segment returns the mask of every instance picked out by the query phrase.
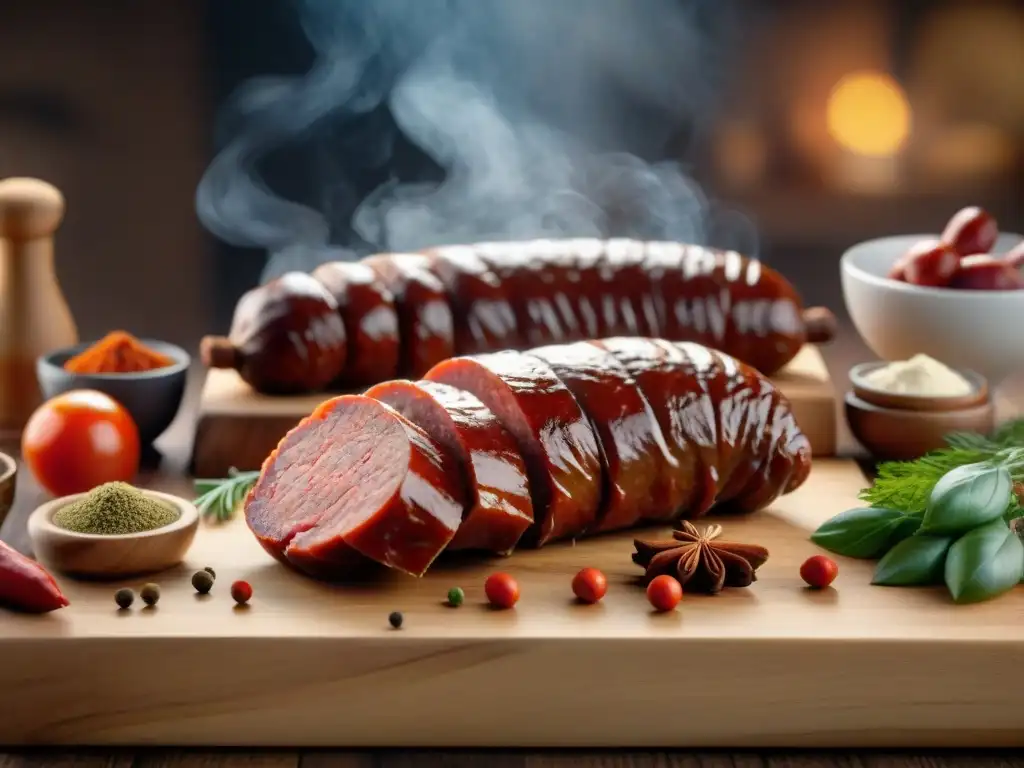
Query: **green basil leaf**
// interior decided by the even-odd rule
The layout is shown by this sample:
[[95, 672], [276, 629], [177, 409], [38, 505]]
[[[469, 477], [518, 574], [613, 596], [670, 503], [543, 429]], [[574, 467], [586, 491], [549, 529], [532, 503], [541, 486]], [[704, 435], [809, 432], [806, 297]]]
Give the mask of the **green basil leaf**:
[[912, 536], [896, 544], [878, 563], [875, 570], [872, 584], [888, 586], [917, 586], [941, 583], [944, 573], [944, 566], [947, 553], [954, 540], [953, 537]]
[[945, 581], [955, 603], [973, 603], [996, 597], [1017, 585], [1024, 574], [1024, 542], [1000, 519], [964, 534], [950, 547], [945, 564]]
[[922, 523], [922, 517], [915, 515], [905, 515], [902, 519], [897, 521], [888, 543], [887, 549], [890, 549], [896, 545], [917, 533]]
[[904, 518], [903, 513], [891, 509], [869, 507], [848, 510], [833, 517], [821, 525], [810, 537], [812, 542], [834, 553], [849, 557], [869, 559], [880, 556], [888, 549], [894, 529]]
[[930, 496], [928, 506], [918, 533], [932, 535], [952, 535], [964, 533], [1001, 517], [1009, 506], [1013, 483], [1007, 468], [981, 463], [962, 466], [947, 472], [936, 484]]

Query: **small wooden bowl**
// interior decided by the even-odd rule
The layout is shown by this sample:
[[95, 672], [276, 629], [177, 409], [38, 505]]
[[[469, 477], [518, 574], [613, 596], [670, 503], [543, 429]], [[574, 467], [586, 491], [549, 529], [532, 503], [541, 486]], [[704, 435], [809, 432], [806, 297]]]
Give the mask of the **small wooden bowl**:
[[53, 524], [53, 516], [61, 508], [87, 495], [77, 494], [59, 498], [44, 504], [33, 512], [28, 521], [28, 529], [36, 557], [46, 564], [68, 575], [97, 579], [126, 577], [164, 570], [176, 565], [182, 561], [195, 536], [199, 520], [198, 510], [191, 502], [173, 495], [142, 489], [143, 493], [152, 499], [172, 505], [180, 511], [180, 517], [174, 522], [160, 528], [133, 534], [117, 535], [103, 535], [85, 534], [69, 531]]
[[857, 364], [849, 372], [852, 388], [856, 396], [863, 401], [887, 409], [936, 412], [946, 412], [971, 409], [982, 405], [989, 400], [989, 388], [987, 380], [981, 375], [972, 371], [964, 370], [956, 371], [970, 383], [972, 390], [968, 395], [946, 396], [918, 395], [887, 392], [876, 388], [867, 383], [866, 378], [870, 373], [887, 365], [884, 361]]
[[17, 465], [14, 459], [6, 454], [0, 452], [0, 525], [2, 525], [13, 504], [16, 483]]
[[953, 431], [972, 431], [987, 434], [995, 427], [994, 405], [987, 401], [973, 407], [944, 411], [885, 408], [866, 401], [851, 391], [845, 395], [845, 413], [851, 431], [858, 441], [878, 460], [913, 460], [932, 450], [945, 447], [944, 437]]

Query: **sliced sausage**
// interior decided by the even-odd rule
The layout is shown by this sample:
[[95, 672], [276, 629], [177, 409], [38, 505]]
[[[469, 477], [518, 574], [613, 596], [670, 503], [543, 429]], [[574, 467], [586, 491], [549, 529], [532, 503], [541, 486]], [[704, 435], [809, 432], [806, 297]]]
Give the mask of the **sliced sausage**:
[[529, 352], [546, 362], [573, 394], [587, 416], [597, 437], [604, 469], [603, 504], [592, 532], [618, 530], [632, 526], [642, 519], [656, 517], [659, 511], [651, 491], [658, 483], [661, 466], [658, 459], [668, 450], [653, 412], [628, 371], [608, 352], [586, 341], [566, 345], [555, 345], [534, 349]]
[[574, 396], [547, 364], [536, 358], [512, 350], [473, 357], [460, 357], [443, 362], [427, 373], [425, 379], [445, 383], [473, 394], [491, 410], [516, 440], [526, 464], [533, 501], [535, 523], [523, 540], [524, 544], [540, 545], [551, 541], [579, 536], [595, 524], [600, 501], [602, 471], [597, 440], [589, 423]]
[[454, 354], [454, 332], [453, 321], [444, 286], [428, 269], [429, 260], [424, 254], [381, 254], [363, 260], [377, 275], [394, 296], [398, 315], [400, 335], [400, 375], [418, 377], [432, 366]]
[[393, 296], [371, 268], [360, 262], [330, 262], [318, 266], [312, 274], [333, 296], [338, 305], [348, 338], [348, 356], [345, 369], [337, 384], [344, 387], [363, 386], [396, 376], [399, 360], [399, 327]]
[[693, 515], [703, 514], [712, 504], [716, 490], [715, 464], [717, 453], [714, 413], [699, 384], [681, 374], [682, 355], [670, 346], [653, 339], [614, 337], [591, 342], [611, 353], [627, 370], [636, 381], [654, 413], [668, 449], [668, 454], [659, 455], [660, 471], [658, 484], [652, 491], [657, 502], [656, 508], [648, 519], [662, 521], [673, 520], [682, 514]]
[[515, 349], [522, 346], [514, 311], [501, 281], [471, 246], [448, 246], [428, 250], [429, 261], [427, 267], [444, 286], [453, 317], [455, 349], [461, 354], [471, 354], [499, 349]]
[[504, 554], [511, 552], [534, 518], [525, 465], [513, 437], [500, 423], [494, 413], [472, 394], [445, 384], [432, 381], [399, 381], [383, 382], [364, 393], [389, 405], [427, 433], [457, 458], [461, 475], [465, 478], [467, 507], [462, 523], [448, 547], [451, 550], [472, 549]]
[[317, 576], [343, 575], [358, 564], [361, 556], [412, 575], [421, 576], [453, 538], [459, 526], [465, 504], [464, 483], [455, 457], [440, 443], [385, 404], [361, 395], [344, 395], [324, 402], [286, 435], [264, 463], [260, 476], [245, 503], [245, 520], [264, 548], [277, 558]]

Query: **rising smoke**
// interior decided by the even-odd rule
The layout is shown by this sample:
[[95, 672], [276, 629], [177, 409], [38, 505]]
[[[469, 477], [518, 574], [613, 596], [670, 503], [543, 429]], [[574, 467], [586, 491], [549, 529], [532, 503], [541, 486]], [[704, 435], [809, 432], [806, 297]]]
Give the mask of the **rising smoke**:
[[[196, 210], [211, 233], [236, 246], [265, 248], [272, 254], [264, 279], [293, 268], [309, 270], [325, 260], [377, 251], [406, 251], [446, 243], [567, 236], [626, 236], [705, 243], [713, 229], [717, 245], [753, 252], [758, 244], [751, 224], [733, 213], [717, 214], [679, 161], [649, 160], [663, 156], [681, 123], [699, 133], [712, 109], [726, 52], [730, 5], [721, 0], [300, 0], [297, 9], [318, 61], [305, 77], [255, 78], [239, 90], [228, 107], [229, 137], [198, 186]], [[288, 200], [268, 188], [259, 174], [266, 154], [327, 124], [345, 138], [344, 153], [363, 162], [387, 164], [394, 141], [388, 133], [354, 129], [354, 125], [385, 103], [402, 132], [446, 172], [441, 182], [387, 182], [372, 192], [352, 210], [342, 212], [325, 203], [320, 210]], [[344, 175], [344, 162], [331, 165]]]

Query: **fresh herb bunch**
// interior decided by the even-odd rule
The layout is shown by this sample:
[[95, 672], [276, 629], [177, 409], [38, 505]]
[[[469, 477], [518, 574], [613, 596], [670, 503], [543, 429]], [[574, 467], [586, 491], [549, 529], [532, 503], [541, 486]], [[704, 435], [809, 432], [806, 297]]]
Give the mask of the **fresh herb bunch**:
[[872, 584], [892, 586], [915, 586], [944, 583], [956, 603], [979, 602], [1005, 593], [1024, 579], [1023, 511], [1017, 492], [1024, 477], [1024, 419], [1008, 423], [989, 436], [972, 433], [957, 433], [946, 437], [947, 447], [912, 462], [888, 462], [880, 466], [878, 479], [859, 496], [873, 506], [843, 512], [821, 525], [810, 539], [836, 554], [878, 560]]
[[240, 471], [233, 467], [228, 470], [228, 477], [219, 479], [197, 479], [194, 483], [194, 489], [198, 496], [193, 502], [202, 515], [213, 518], [218, 521], [225, 521], [231, 518], [238, 507], [259, 478], [260, 471]]
[[[960, 466], [994, 460], [1017, 449], [1024, 449], [1024, 418], [1005, 423], [989, 436], [971, 432], [952, 433], [945, 438], [947, 447], [931, 452], [916, 460], [907, 462], [885, 462], [878, 465], [877, 477], [873, 484], [860, 493], [859, 498], [874, 507], [882, 507], [910, 514], [921, 514], [925, 510], [930, 493], [940, 478], [947, 472]], [[1013, 469], [1011, 473], [1015, 481], [1024, 483], [1024, 465]]]

